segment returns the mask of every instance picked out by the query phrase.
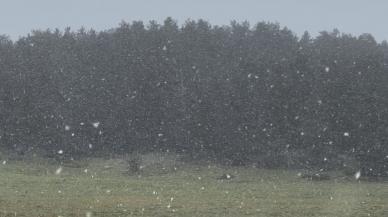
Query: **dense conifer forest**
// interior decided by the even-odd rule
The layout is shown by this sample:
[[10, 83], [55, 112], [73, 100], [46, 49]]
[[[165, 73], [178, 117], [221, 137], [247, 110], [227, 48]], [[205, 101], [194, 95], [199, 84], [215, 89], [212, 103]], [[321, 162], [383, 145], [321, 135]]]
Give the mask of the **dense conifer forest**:
[[373, 175], [388, 175], [388, 48], [388, 42], [377, 42], [370, 33], [357, 36], [342, 33], [337, 30], [323, 31], [316, 37], [311, 37], [307, 31], [299, 37], [287, 28], [275, 23], [260, 22], [255, 24], [233, 22], [226, 26], [215, 26], [203, 20], [190, 20], [181, 25], [169, 17], [163, 23], [123, 22], [117, 27], [104, 31], [85, 30], [37, 30], [12, 42], [7, 36], [0, 36], [0, 143], [2, 150], [10, 150], [21, 155], [27, 153], [44, 151], [47, 156], [59, 154], [64, 157], [80, 158], [100, 154], [105, 154], [164, 151], [182, 153], [198, 158], [227, 159], [232, 165], [244, 165], [248, 162], [257, 162], [264, 168], [289, 167], [313, 167], [330, 169], [343, 166], [346, 159], [353, 159], [365, 173]]

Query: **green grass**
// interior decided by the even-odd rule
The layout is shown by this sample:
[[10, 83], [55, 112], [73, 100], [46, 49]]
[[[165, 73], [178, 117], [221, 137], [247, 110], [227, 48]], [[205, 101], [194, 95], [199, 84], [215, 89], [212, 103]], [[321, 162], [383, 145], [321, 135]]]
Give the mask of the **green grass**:
[[[9, 162], [4, 165], [0, 165], [0, 216], [61, 216], [65, 217], [76, 216], [228, 216], [263, 216], [316, 217], [373, 216], [384, 217], [388, 216], [388, 183], [348, 181], [327, 181], [313, 182], [296, 177], [297, 171], [267, 170], [261, 170], [253, 168], [229, 168], [186, 165], [171, 173], [155, 175], [131, 176], [125, 175], [120, 168], [111, 167], [103, 168], [103, 160], [92, 160], [82, 168], [63, 167], [63, 171], [57, 176], [55, 172], [59, 165], [41, 163]], [[216, 178], [227, 172], [234, 174], [235, 178], [229, 181], [221, 181]]]

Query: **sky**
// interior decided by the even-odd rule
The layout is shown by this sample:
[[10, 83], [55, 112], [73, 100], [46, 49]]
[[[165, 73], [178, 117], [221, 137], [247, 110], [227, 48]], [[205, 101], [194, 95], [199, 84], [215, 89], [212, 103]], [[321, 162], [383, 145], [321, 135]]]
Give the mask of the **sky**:
[[5, 34], [15, 40], [30, 33], [34, 29], [58, 28], [62, 30], [68, 26], [75, 30], [81, 27], [92, 28], [98, 30], [104, 30], [116, 27], [122, 21], [130, 22], [137, 20], [149, 21], [154, 20], [161, 22], [167, 17], [171, 17], [182, 24], [188, 19], [197, 19], [201, 18], [208, 21], [214, 25], [222, 25], [229, 24], [231, 20], [242, 21], [248, 21], [252, 24], [262, 21], [277, 22], [282, 26], [286, 26], [300, 36], [306, 29], [311, 35], [316, 36], [320, 31], [338, 28], [341, 32], [356, 35], [364, 33], [371, 33], [379, 42], [388, 38], [388, 26], [385, 21], [388, 21], [388, 0], [382, 0], [248, 0], [0, 0], [0, 34]]

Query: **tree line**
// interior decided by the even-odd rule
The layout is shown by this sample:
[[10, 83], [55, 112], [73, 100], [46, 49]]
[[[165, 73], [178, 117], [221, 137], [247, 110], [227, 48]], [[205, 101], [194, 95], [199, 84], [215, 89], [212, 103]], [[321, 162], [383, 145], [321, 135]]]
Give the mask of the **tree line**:
[[118, 27], [103, 31], [81, 29], [74, 31], [69, 28], [62, 30], [36, 30], [14, 42], [4, 35], [0, 37], [0, 141], [2, 148], [22, 152], [41, 150], [55, 154], [84, 157], [98, 153], [124, 153], [162, 151], [185, 153], [195, 156], [200, 153], [210, 157], [229, 159], [235, 164], [242, 164], [253, 159], [266, 167], [283, 167], [297, 164], [322, 167], [341, 166], [340, 156], [353, 157], [364, 170], [374, 174], [385, 173], [388, 160], [388, 42], [378, 43], [369, 33], [357, 36], [341, 33], [337, 30], [323, 31], [316, 37], [311, 37], [307, 31], [300, 38], [290, 30], [276, 23], [260, 22], [252, 26], [247, 22], [233, 22], [225, 26], [215, 26], [203, 20], [189, 20], [180, 26], [170, 17], [162, 23], [122, 22]]

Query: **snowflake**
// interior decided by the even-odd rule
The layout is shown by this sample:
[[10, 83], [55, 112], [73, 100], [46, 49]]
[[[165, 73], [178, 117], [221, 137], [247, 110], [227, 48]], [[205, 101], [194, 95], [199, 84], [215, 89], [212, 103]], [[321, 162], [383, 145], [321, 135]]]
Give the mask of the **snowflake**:
[[100, 124], [100, 122], [96, 122], [92, 123], [92, 124], [94, 128], [98, 128]]
[[56, 175], [58, 175], [62, 172], [63, 168], [61, 167], [59, 167], [55, 172]]
[[356, 172], [354, 176], [357, 181], [361, 176], [361, 172], [359, 171], [357, 172]]

